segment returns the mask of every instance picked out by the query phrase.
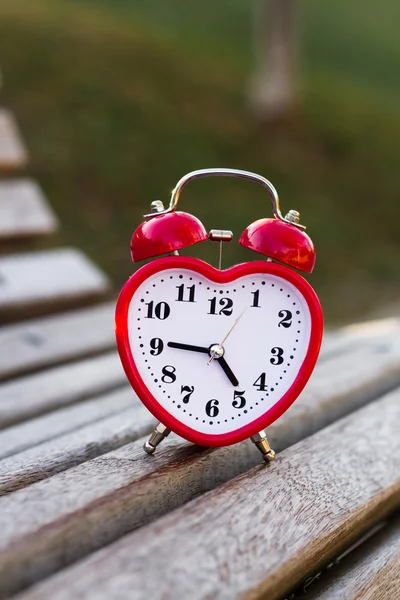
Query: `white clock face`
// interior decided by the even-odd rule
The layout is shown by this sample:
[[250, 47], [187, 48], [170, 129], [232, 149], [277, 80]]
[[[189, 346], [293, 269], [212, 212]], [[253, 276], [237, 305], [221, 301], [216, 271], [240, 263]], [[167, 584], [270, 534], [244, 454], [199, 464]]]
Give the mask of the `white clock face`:
[[150, 276], [138, 287], [131, 300], [128, 312], [128, 334], [130, 348], [137, 368], [145, 385], [158, 402], [174, 417], [187, 426], [203, 434], [218, 435], [239, 429], [260, 417], [279, 401], [292, 385], [306, 356], [310, 340], [311, 328], [310, 310], [305, 299], [296, 287], [277, 275], [259, 273], [246, 275], [230, 283], [216, 284], [193, 270], [181, 268], [171, 268]]

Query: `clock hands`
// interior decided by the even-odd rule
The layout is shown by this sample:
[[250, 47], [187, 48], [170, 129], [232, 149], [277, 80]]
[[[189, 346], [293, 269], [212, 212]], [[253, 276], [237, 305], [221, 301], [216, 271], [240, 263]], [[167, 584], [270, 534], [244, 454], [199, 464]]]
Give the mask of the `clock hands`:
[[[220, 344], [221, 348], [234, 329], [246, 311], [248, 307], [246, 307], [239, 316], [234, 322], [232, 326], [228, 332], [225, 336]], [[209, 361], [208, 362], [208, 366], [215, 359], [213, 358], [218, 358], [215, 356], [211, 355], [211, 357]]]
[[169, 342], [168, 341], [167, 346], [173, 348], [180, 349], [197, 352], [204, 353], [209, 355], [209, 348], [200, 346], [186, 344], [174, 342]]
[[223, 355], [225, 350], [221, 346], [217, 344], [210, 347], [206, 347], [175, 342], [168, 342], [166, 346], [173, 348], [180, 349], [202, 353], [208, 354], [210, 356], [217, 359], [218, 362], [232, 384], [235, 387], [239, 385], [239, 382], [229, 366]]
[[222, 356], [221, 358], [217, 359], [220, 365], [225, 373], [232, 384], [233, 386], [237, 387], [239, 384], [239, 382], [227, 363], [224, 357]]

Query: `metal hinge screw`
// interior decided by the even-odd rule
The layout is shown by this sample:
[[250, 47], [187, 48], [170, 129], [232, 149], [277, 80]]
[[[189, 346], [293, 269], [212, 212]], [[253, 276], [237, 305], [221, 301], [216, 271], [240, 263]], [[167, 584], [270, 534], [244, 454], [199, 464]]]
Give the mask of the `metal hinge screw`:
[[299, 223], [300, 219], [300, 214], [298, 211], [294, 210], [291, 210], [286, 214], [285, 219], [293, 223]]

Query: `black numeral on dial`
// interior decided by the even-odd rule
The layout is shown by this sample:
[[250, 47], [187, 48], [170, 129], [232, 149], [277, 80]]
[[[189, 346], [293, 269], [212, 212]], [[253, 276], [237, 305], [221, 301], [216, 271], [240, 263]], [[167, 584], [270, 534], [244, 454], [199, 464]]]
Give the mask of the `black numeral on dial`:
[[232, 403], [232, 406], [237, 409], [243, 409], [246, 404], [246, 400], [244, 396], [245, 392], [246, 391], [234, 391], [234, 399]]
[[278, 328], [279, 327], [289, 328], [292, 324], [292, 312], [288, 310], [280, 310], [277, 316], [281, 318], [281, 320], [278, 324]]
[[164, 345], [163, 341], [159, 338], [152, 338], [150, 342], [150, 346], [151, 350], [150, 349], [150, 354], [154, 356], [157, 356], [162, 353], [163, 349], [164, 349]]
[[208, 401], [205, 407], [205, 411], [207, 415], [208, 416], [212, 418], [216, 417], [219, 413], [219, 407], [218, 409], [219, 401], [215, 399], [211, 399], [213, 400]]
[[259, 297], [260, 293], [258, 289], [257, 291], [251, 293], [253, 296], [253, 302], [251, 305], [251, 307], [260, 307], [259, 301]]
[[283, 354], [284, 352], [282, 348], [278, 347], [275, 347], [271, 349], [271, 354], [274, 356], [270, 359], [270, 363], [273, 365], [279, 365], [283, 363], [284, 361]]
[[[210, 305], [210, 310], [208, 314], [215, 315], [223, 315], [228, 316], [232, 315], [233, 309], [233, 300], [229, 298], [224, 297], [219, 299], [217, 303], [217, 297], [213, 297], [215, 298], [209, 299]], [[218, 309], [217, 307], [218, 304]]]
[[170, 365], [167, 365], [163, 367], [162, 371], [163, 375], [161, 379], [164, 383], [171, 384], [175, 382], [176, 381], [176, 377], [175, 373], [176, 369], [175, 367]]
[[190, 386], [186, 385], [185, 386], [181, 386], [181, 394], [185, 394], [183, 398], [182, 397], [182, 402], [187, 405], [190, 399], [190, 398], [194, 391], [194, 386]]
[[147, 308], [147, 314], [145, 318], [157, 318], [161, 320], [167, 319], [170, 314], [170, 309], [169, 305], [165, 302], [159, 302], [154, 306], [153, 300], [152, 302], [146, 303]]
[[253, 384], [253, 386], [257, 388], [258, 391], [265, 391], [267, 390], [266, 379], [266, 373], [262, 373]]
[[182, 284], [178, 286], [176, 286], [178, 290], [178, 297], [176, 301], [185, 302], [195, 302], [195, 283], [191, 286], [187, 286], [186, 291], [187, 289], [187, 293], [185, 293], [185, 286], [186, 285]]

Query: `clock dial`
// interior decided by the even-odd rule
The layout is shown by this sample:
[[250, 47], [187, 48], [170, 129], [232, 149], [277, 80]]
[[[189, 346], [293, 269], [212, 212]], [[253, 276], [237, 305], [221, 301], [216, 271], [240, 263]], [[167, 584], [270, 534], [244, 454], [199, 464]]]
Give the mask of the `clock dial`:
[[[309, 353], [312, 330], [312, 318], [309, 301], [293, 280], [298, 278], [308, 294], [313, 293], [306, 282], [296, 274], [291, 273], [290, 281], [285, 275], [286, 268], [268, 263], [250, 263], [250, 271], [230, 281], [216, 283], [207, 271], [221, 273], [195, 259], [181, 258], [177, 259], [163, 259], [170, 267], [150, 274], [137, 285], [126, 306], [126, 345], [142, 388], [176, 421], [186, 428], [205, 436], [221, 436], [221, 440], [233, 432], [242, 432], [242, 437], [248, 437], [249, 428], [261, 429], [260, 423], [270, 414], [269, 422], [275, 420], [274, 409], [284, 397], [288, 406], [294, 399], [287, 398]], [[192, 266], [202, 264], [201, 272]], [[315, 354], [314, 363], [319, 350], [319, 341]], [[281, 405], [279, 413], [286, 409]]]

